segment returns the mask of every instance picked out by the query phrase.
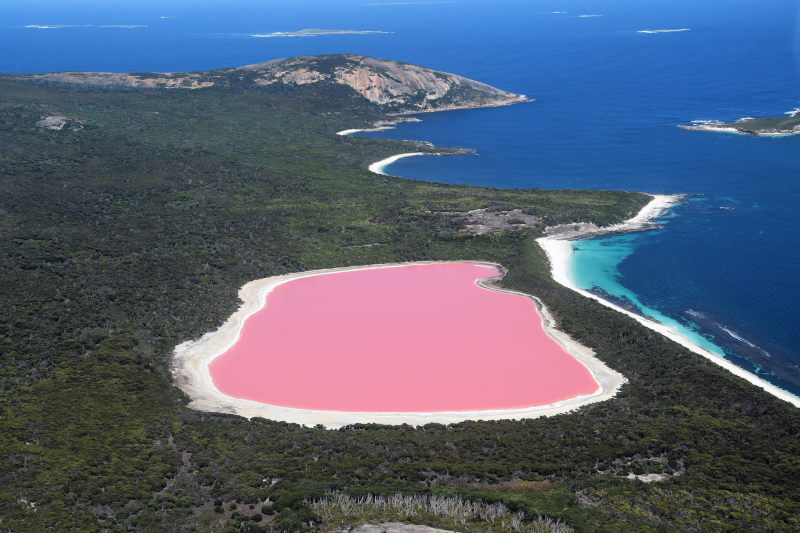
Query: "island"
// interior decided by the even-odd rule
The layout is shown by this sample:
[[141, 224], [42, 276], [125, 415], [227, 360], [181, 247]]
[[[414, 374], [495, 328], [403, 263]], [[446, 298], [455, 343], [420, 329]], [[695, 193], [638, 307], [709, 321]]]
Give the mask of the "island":
[[758, 118], [746, 117], [732, 123], [725, 123], [718, 121], [693, 121], [693, 125], [682, 125], [681, 128], [688, 130], [727, 132], [756, 136], [767, 136], [790, 135], [800, 133], [800, 113], [796, 110], [783, 117], [764, 117]]
[[[265, 60], [253, 65], [183, 73], [53, 73], [0, 75], [0, 375], [0, 518], [6, 531], [322, 532], [345, 531], [500, 533], [635, 531], [797, 531], [800, 527], [799, 410], [627, 315], [559, 283], [558, 252], [545, 249], [584, 231], [658, 230], [645, 215], [666, 199], [638, 191], [511, 189], [444, 184], [395, 177], [378, 163], [402, 154], [457, 153], [424, 143], [361, 137], [341, 132], [391, 126], [408, 117], [424, 121], [430, 112], [533, 103], [522, 95], [453, 74], [354, 53]], [[512, 296], [542, 313], [528, 320], [532, 335], [544, 329], [572, 340], [620, 378], [616, 395], [548, 417], [499, 419], [473, 413], [457, 421], [345, 421], [329, 430], [322, 419], [279, 420], [218, 403], [200, 409], [175, 364], [182, 348], [218, 331], [252, 299], [253, 281], [296, 278], [311, 280], [392, 265], [471, 264], [498, 275], [479, 296]], [[505, 365], [511, 394], [528, 393], [524, 355], [498, 343], [470, 352], [480, 366]], [[452, 314], [473, 336], [485, 325], [497, 336], [519, 313], [488, 307], [465, 306]], [[287, 350], [280, 361], [254, 366], [250, 380], [278, 389], [279, 365], [292, 356]], [[444, 369], [422, 391], [458, 390], [462, 368]], [[342, 396], [359, 386], [355, 369], [345, 380], [332, 373], [322, 385]], [[463, 384], [465, 396], [484, 394], [480, 379]], [[431, 344], [447, 328], [426, 323]], [[428, 378], [423, 360], [406, 381]], [[459, 354], [444, 346], [424, 354], [446, 352], [454, 368]], [[370, 358], [392, 351], [372, 343]], [[421, 307], [428, 295], [408, 294]], [[377, 379], [392, 380], [391, 367]]]

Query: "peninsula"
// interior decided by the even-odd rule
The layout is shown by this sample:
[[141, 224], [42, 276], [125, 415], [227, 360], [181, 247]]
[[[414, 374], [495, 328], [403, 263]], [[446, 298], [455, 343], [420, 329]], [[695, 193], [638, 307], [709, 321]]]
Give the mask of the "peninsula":
[[13, 76], [19, 81], [38, 82], [55, 82], [104, 87], [160, 88], [183, 89], [226, 88], [268, 88], [288, 88], [302, 86], [346, 86], [371, 103], [379, 105], [385, 113], [397, 115], [436, 111], [499, 106], [529, 101], [524, 95], [515, 94], [460, 76], [405, 63], [351, 54], [306, 56], [275, 60], [234, 68], [192, 73], [132, 73], [128, 74], [71, 72]]

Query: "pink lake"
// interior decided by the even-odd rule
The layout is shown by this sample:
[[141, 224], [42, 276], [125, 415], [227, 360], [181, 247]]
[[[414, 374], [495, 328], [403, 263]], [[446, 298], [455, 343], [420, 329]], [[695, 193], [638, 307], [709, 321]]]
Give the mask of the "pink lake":
[[497, 269], [481, 265], [452, 263], [379, 268], [326, 274], [295, 279], [273, 288], [264, 307], [246, 320], [239, 339], [233, 347], [212, 361], [209, 372], [217, 389], [230, 396], [278, 406], [317, 410], [359, 412], [428, 412], [502, 410], [540, 406], [596, 392], [599, 386], [587, 368], [571, 356], [546, 334], [533, 301], [527, 298], [477, 287], [476, 280], [497, 275]]

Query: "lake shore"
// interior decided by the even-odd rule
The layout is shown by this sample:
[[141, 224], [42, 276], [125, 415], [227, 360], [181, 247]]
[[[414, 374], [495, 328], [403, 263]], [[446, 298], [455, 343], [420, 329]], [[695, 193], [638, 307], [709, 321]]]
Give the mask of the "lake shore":
[[554, 280], [562, 285], [617, 311], [625, 314], [647, 327], [662, 334], [695, 353], [701, 355], [778, 398], [800, 408], [800, 399], [768, 382], [750, 373], [729, 361], [693, 343], [674, 329], [632, 312], [577, 286], [571, 274], [571, 265], [572, 243], [578, 240], [611, 233], [638, 231], [659, 228], [650, 221], [665, 211], [679, 199], [681, 195], [655, 195], [653, 200], [646, 205], [636, 216], [621, 224], [604, 228], [591, 228], [589, 224], [583, 224], [578, 228], [561, 231], [555, 230], [552, 235], [537, 239], [537, 243], [544, 249], [551, 263], [551, 274]]
[[[187, 393], [192, 400], [189, 407], [203, 411], [232, 413], [249, 418], [260, 417], [311, 426], [319, 424], [331, 429], [357, 423], [401, 424], [422, 425], [429, 423], [449, 424], [470, 420], [493, 420], [535, 418], [569, 412], [585, 405], [605, 400], [614, 396], [625, 379], [621, 374], [609, 368], [594, 356], [593, 351], [579, 344], [568, 336], [555, 328], [552, 318], [544, 305], [536, 298], [526, 294], [501, 289], [497, 284], [503, 274], [477, 281], [482, 288], [524, 296], [533, 300], [539, 313], [544, 331], [566, 351], [588, 369], [598, 384], [598, 389], [592, 394], [580, 396], [548, 405], [517, 409], [468, 411], [401, 413], [345, 412], [301, 409], [269, 405], [228, 396], [219, 391], [212, 381], [209, 366], [214, 359], [229, 350], [239, 339], [245, 320], [265, 306], [268, 293], [279, 285], [298, 278], [347, 271], [444, 263], [438, 260], [434, 262], [399, 263], [330, 269], [276, 276], [248, 283], [238, 293], [244, 304], [217, 331], [206, 334], [199, 340], [186, 342], [176, 347], [170, 364], [177, 386]], [[496, 264], [477, 261], [458, 261], [468, 263], [503, 268]]]

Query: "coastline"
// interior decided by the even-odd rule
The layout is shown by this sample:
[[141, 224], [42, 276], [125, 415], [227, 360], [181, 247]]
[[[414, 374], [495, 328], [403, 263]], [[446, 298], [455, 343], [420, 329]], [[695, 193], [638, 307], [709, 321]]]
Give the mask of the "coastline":
[[353, 129], [348, 129], [336, 132], [337, 135], [346, 136], [360, 132], [377, 132], [387, 130], [395, 129], [397, 124], [416, 122], [422, 122], [422, 120], [415, 117], [396, 117], [392, 120], [383, 120], [376, 122], [369, 128]]
[[635, 216], [624, 223], [606, 228], [599, 228], [595, 231], [585, 228], [581, 231], [565, 232], [537, 239], [537, 242], [546, 253], [551, 263], [551, 275], [556, 282], [582, 295], [593, 299], [610, 308], [627, 315], [646, 327], [660, 333], [691, 351], [708, 359], [778, 398], [788, 402], [796, 407], [800, 407], [800, 399], [723, 358], [693, 343], [674, 329], [655, 322], [616, 305], [609, 301], [578, 287], [570, 275], [570, 257], [572, 253], [572, 243], [579, 239], [611, 233], [636, 231], [659, 227], [650, 222], [677, 201], [680, 195], [655, 195], [653, 200], [649, 203]]
[[727, 126], [721, 127], [717, 127], [713, 125], [702, 124], [700, 125], [694, 125], [690, 126], [686, 125], [680, 125], [679, 127], [686, 130], [701, 131], [708, 131], [728, 133], [750, 136], [777, 137], [782, 136], [788, 136], [800, 134], [800, 130], [751, 130], [743, 129]]
[[176, 385], [192, 399], [188, 407], [202, 411], [233, 413], [247, 418], [260, 417], [309, 426], [321, 424], [330, 430], [356, 423], [400, 424], [423, 425], [429, 423], [449, 424], [472, 420], [494, 420], [536, 418], [569, 412], [585, 405], [610, 399], [616, 395], [625, 378], [595, 357], [592, 350], [578, 343], [556, 328], [553, 320], [543, 303], [532, 295], [501, 289], [496, 283], [503, 275], [502, 265], [480, 261], [453, 261], [501, 268], [499, 276], [478, 280], [477, 284], [484, 289], [524, 296], [533, 300], [542, 321], [542, 327], [567, 353], [574, 357], [588, 369], [598, 384], [598, 390], [589, 395], [580, 396], [548, 405], [527, 408], [500, 410], [415, 413], [388, 413], [321, 411], [276, 406], [235, 398], [221, 393], [214, 385], [208, 369], [209, 365], [215, 358], [224, 353], [238, 340], [245, 320], [264, 306], [269, 292], [279, 285], [297, 278], [357, 270], [448, 263], [444, 261], [407, 262], [328, 269], [275, 276], [247, 283], [238, 293], [244, 303], [218, 330], [206, 334], [199, 340], [185, 342], [175, 348], [170, 364]]
[[407, 153], [395, 155], [376, 162], [369, 165], [368, 170], [374, 173], [381, 175], [389, 175], [384, 172], [384, 168], [402, 158], [413, 156], [432, 155], [436, 154], [427, 154], [423, 152], [415, 152], [413, 153]]

